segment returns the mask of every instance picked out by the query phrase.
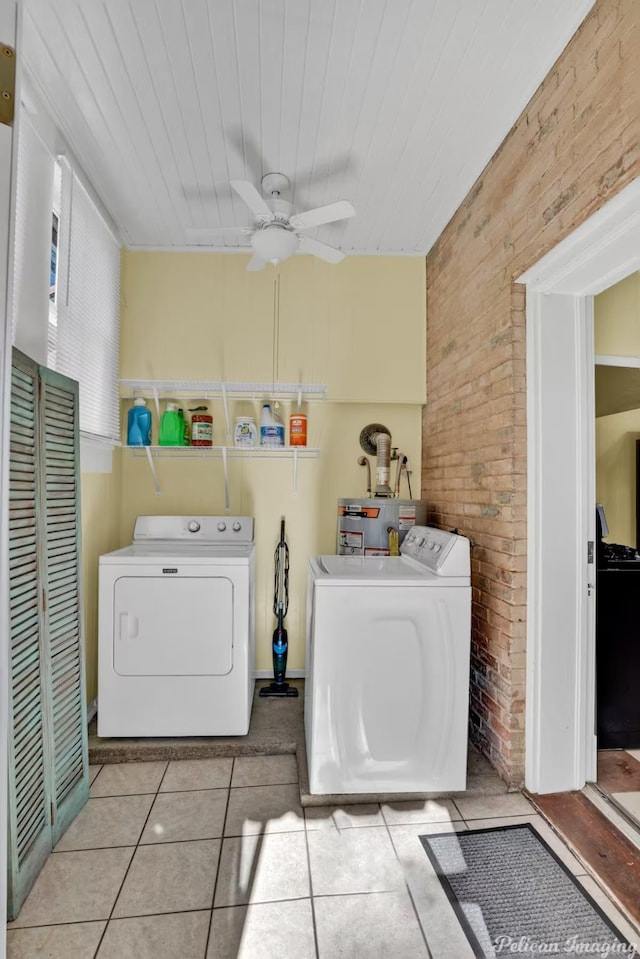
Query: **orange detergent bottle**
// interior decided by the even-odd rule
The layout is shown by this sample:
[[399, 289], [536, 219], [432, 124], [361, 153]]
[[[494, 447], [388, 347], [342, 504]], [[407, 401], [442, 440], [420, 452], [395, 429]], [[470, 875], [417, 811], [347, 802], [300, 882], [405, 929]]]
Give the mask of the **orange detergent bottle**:
[[295, 412], [290, 415], [289, 422], [289, 438], [290, 446], [307, 446], [307, 418], [306, 414], [299, 412]]

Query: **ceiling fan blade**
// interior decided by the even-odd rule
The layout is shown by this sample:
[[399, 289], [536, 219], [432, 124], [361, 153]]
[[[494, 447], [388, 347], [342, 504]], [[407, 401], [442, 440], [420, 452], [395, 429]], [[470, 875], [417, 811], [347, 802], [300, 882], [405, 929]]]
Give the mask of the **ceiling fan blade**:
[[247, 271], [257, 271], [261, 270], [265, 267], [266, 263], [265, 261], [256, 255], [254, 255], [250, 261], [247, 267]]
[[339, 263], [344, 259], [346, 254], [339, 250], [324, 243], [308, 237], [299, 237], [298, 253], [312, 254], [330, 263]]
[[290, 218], [291, 225], [296, 229], [307, 229], [328, 223], [352, 217], [356, 215], [356, 211], [350, 202], [343, 200], [299, 214], [295, 215]]
[[253, 184], [248, 181], [240, 180], [231, 180], [230, 185], [243, 200], [255, 216], [271, 218], [273, 214], [266, 202]]
[[[237, 156], [238, 169], [244, 168], [244, 175], [254, 182], [259, 182], [265, 171], [265, 166], [260, 146], [247, 130], [238, 125], [227, 128], [223, 134], [223, 142], [228, 143]], [[267, 161], [266, 169], [272, 168]]]

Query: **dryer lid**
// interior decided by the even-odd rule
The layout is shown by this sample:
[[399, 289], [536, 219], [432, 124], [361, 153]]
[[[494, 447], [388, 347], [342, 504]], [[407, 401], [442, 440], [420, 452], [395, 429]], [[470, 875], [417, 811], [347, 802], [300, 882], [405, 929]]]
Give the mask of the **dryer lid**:
[[143, 565], [180, 563], [187, 565], [208, 565], [229, 566], [248, 563], [255, 550], [255, 544], [223, 544], [165, 541], [156, 541], [152, 542], [135, 542], [130, 545], [100, 556], [100, 564], [139, 564]]

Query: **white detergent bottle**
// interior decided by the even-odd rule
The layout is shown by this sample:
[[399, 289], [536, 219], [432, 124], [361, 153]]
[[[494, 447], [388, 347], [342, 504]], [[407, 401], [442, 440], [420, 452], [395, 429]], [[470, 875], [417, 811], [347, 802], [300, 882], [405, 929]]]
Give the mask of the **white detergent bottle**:
[[270, 403], [265, 402], [262, 408], [260, 422], [260, 444], [265, 447], [272, 448], [284, 445], [284, 427], [281, 420], [276, 414], [272, 412]]

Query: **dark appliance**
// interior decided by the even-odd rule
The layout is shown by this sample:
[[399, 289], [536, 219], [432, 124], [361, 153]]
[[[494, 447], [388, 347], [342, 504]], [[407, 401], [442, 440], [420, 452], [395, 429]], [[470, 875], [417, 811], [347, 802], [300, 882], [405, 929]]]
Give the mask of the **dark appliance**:
[[596, 509], [596, 695], [598, 748], [640, 748], [640, 556], [634, 547], [602, 541], [608, 533], [603, 507], [599, 504]]

